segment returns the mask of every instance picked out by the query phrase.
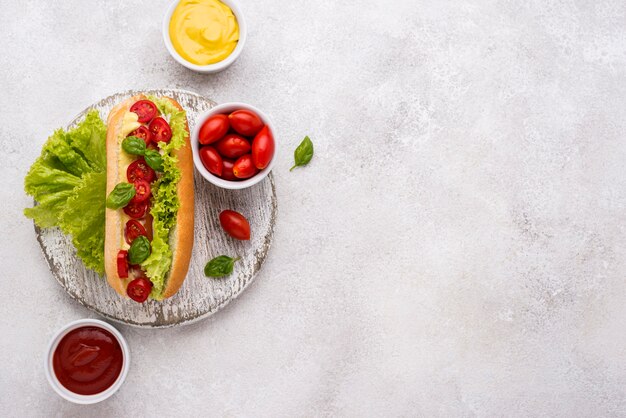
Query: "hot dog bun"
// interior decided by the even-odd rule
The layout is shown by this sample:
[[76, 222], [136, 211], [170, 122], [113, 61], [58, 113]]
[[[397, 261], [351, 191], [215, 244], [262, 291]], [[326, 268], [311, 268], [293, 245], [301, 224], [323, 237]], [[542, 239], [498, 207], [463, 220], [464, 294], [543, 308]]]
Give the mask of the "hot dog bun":
[[[181, 172], [181, 177], [177, 186], [177, 194], [179, 201], [176, 224], [170, 232], [169, 244], [173, 255], [172, 262], [161, 297], [166, 298], [170, 297], [176, 293], [184, 281], [188, 270], [193, 244], [194, 232], [193, 228], [194, 220], [193, 162], [189, 136], [188, 134], [182, 147], [174, 152]], [[133, 104], [139, 100], [146, 99], [145, 95], [141, 94], [132, 97], [117, 105], [110, 111], [107, 121], [107, 136], [106, 140], [107, 162], [107, 183], [106, 192], [108, 196], [118, 183], [127, 181], [126, 174], [126, 165], [119, 166], [123, 151], [121, 147], [121, 142], [126, 135], [122, 131], [125, 115]], [[106, 207], [105, 246], [105, 268], [107, 280], [111, 287], [121, 295], [126, 296], [126, 288], [132, 278], [120, 278], [117, 269], [117, 254], [125, 243], [124, 228], [127, 217], [121, 209], [113, 210]], [[174, 99], [164, 98], [171, 101], [174, 106], [181, 110], [184, 110]], [[189, 134], [188, 123], [184, 126]]]

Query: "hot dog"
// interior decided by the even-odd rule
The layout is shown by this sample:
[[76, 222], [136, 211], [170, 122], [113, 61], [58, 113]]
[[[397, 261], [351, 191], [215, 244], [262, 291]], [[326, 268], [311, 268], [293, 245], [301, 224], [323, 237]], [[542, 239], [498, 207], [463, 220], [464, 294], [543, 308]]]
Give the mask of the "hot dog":
[[189, 130], [184, 110], [175, 100], [167, 97], [150, 97], [140, 94], [120, 103], [112, 109], [108, 116], [106, 145], [107, 163], [107, 194], [104, 255], [106, 276], [109, 284], [120, 294], [142, 303], [149, 297], [158, 300], [170, 297], [178, 291], [187, 274], [193, 243], [194, 203], [193, 176], [193, 163], [189, 137]]

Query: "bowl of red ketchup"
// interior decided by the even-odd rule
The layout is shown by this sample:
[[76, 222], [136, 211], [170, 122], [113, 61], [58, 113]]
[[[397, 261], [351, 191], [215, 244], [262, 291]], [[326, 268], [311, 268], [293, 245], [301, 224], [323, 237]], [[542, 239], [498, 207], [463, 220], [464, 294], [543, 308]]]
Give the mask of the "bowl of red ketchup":
[[130, 352], [127, 344], [120, 332], [108, 323], [94, 319], [81, 319], [68, 324], [57, 332], [50, 341], [45, 359], [45, 369], [48, 381], [54, 390], [62, 397], [69, 401], [80, 404], [91, 404], [103, 401], [113, 395], [119, 388], [125, 380], [130, 365]]

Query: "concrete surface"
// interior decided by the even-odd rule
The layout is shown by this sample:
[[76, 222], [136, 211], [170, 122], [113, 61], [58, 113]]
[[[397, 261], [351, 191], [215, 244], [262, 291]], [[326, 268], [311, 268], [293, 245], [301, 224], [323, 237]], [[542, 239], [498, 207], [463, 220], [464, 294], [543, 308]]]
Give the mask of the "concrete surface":
[[[2, 1], [0, 88], [2, 263], [0, 318], [0, 416], [303, 416], [626, 417], [626, 3], [622, 1], [347, 1], [241, 1], [251, 29], [244, 53], [232, 68], [215, 76], [197, 75], [174, 63], [161, 42], [160, 23], [168, 1]], [[118, 91], [148, 87], [178, 87], [196, 91], [219, 102], [238, 100], [257, 105], [275, 117], [281, 152], [275, 170], [280, 206], [274, 246], [259, 278], [238, 301], [207, 321], [177, 330], [145, 331], [121, 327], [133, 351], [132, 369], [122, 390], [110, 400], [92, 407], [73, 406], [56, 396], [45, 381], [41, 356], [52, 333], [66, 322], [92, 314], [72, 301], [51, 277], [22, 208], [31, 203], [22, 190], [22, 178], [49, 133], [92, 102]], [[315, 142], [316, 154], [309, 167], [289, 173], [293, 149], [306, 134]]]

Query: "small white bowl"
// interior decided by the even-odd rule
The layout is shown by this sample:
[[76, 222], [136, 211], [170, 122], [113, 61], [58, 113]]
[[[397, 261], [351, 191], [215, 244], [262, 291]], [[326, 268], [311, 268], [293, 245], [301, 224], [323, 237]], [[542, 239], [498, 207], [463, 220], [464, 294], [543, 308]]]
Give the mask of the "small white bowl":
[[232, 10], [239, 25], [239, 39], [237, 45], [230, 55], [223, 60], [213, 64], [203, 65], [193, 64], [182, 57], [173, 46], [169, 33], [169, 24], [173, 13], [180, 0], [174, 0], [165, 14], [162, 25], [162, 32], [165, 45], [171, 56], [180, 64], [194, 71], [202, 73], [216, 73], [225, 69], [233, 63], [238, 58], [242, 51], [247, 37], [247, 26], [243, 14], [235, 0], [219, 0]]
[[[196, 121], [195, 126], [191, 135], [191, 142], [195, 167], [206, 180], [219, 187], [227, 189], [243, 189], [256, 184], [263, 180], [269, 173], [273, 167], [277, 157], [278, 144], [276, 131], [268, 116], [256, 107], [248, 104], [237, 102], [230, 102], [216, 106], [200, 115]], [[228, 114], [239, 109], [244, 109], [254, 112], [260, 117], [264, 124], [268, 126], [274, 139], [275, 145], [274, 155], [268, 166], [252, 177], [241, 181], [234, 181], [226, 180], [216, 176], [208, 171], [204, 166], [200, 158], [199, 151], [201, 147], [199, 140], [199, 131], [206, 120], [210, 117], [217, 114]]]
[[[79, 404], [92, 404], [100, 402], [112, 396], [120, 387], [123, 383], [128, 373], [130, 362], [130, 351], [124, 338], [118, 330], [108, 323], [95, 319], [81, 319], [69, 323], [62, 328], [53, 336], [48, 345], [44, 363], [44, 367], [47, 379], [55, 392], [68, 401]], [[104, 391], [93, 395], [83, 395], [72, 392], [63, 386], [59, 381], [54, 372], [53, 361], [53, 355], [62, 338], [70, 332], [78, 328], [92, 326], [101, 328], [106, 330], [113, 334], [121, 346], [123, 359], [122, 369], [116, 381], [108, 388]]]

